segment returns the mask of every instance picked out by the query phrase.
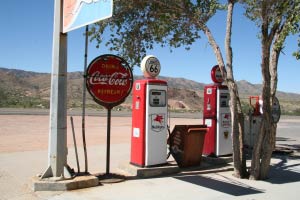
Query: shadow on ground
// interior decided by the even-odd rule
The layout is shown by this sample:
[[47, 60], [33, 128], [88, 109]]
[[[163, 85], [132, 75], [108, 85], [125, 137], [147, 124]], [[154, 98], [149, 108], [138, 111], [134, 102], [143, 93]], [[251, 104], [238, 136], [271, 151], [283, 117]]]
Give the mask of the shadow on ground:
[[265, 181], [272, 183], [273, 184], [282, 184], [296, 182], [300, 182], [300, 163], [298, 163], [287, 165], [287, 159], [292, 160], [300, 160], [300, 156], [282, 156], [280, 157], [281, 161], [275, 165], [271, 166], [269, 178]]
[[276, 137], [276, 141], [280, 142], [281, 140], [281, 142], [284, 141], [297, 141], [294, 139], [283, 137]]
[[262, 193], [265, 192], [261, 190], [250, 186], [232, 179], [227, 178], [227, 180], [223, 180], [210, 177], [208, 177], [197, 175], [188, 175], [184, 176], [179, 176], [173, 177], [179, 180], [194, 184], [199, 186], [208, 188], [217, 191], [231, 195], [236, 196], [240, 196], [254, 194]]
[[[228, 177], [223, 177], [222, 179], [218, 178], [205, 176], [204, 174], [198, 173], [200, 174], [194, 173], [190, 173], [186, 174], [182, 174], [173, 177], [176, 179], [211, 189], [231, 195], [236, 196], [241, 196], [245, 195], [263, 193], [264, 191], [260, 189], [251, 186], [230, 178]], [[271, 166], [270, 170], [269, 179], [264, 181], [274, 184], [284, 184], [289, 183], [300, 182], [300, 161], [300, 155], [281, 154], [277, 154], [273, 156], [281, 160], [276, 164]], [[292, 164], [288, 164], [292, 160], [293, 160]], [[220, 174], [217, 175], [220, 176]]]

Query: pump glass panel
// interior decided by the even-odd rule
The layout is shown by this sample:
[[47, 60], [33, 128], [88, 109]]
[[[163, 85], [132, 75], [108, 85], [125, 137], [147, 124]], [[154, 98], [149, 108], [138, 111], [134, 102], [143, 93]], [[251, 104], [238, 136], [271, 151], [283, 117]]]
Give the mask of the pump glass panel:
[[155, 107], [165, 107], [166, 105], [166, 91], [164, 90], [150, 90], [150, 94], [149, 99], [150, 106]]
[[221, 93], [220, 96], [220, 107], [229, 107], [229, 94], [227, 93]]

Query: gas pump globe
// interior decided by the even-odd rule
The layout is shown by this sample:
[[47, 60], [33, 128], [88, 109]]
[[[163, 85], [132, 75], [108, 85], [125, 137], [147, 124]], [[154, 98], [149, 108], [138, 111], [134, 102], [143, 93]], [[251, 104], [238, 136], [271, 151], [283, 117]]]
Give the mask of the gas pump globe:
[[167, 82], [156, 78], [160, 72], [160, 64], [158, 59], [151, 55], [144, 58], [141, 63], [141, 69], [144, 75], [144, 79], [138, 80], [135, 81], [133, 86], [132, 105], [132, 123], [131, 146], [131, 152], [130, 163], [142, 167], [148, 167], [166, 164], [167, 162], [167, 116]]
[[231, 124], [231, 114], [229, 104], [230, 97], [228, 87], [222, 84], [223, 80], [218, 64], [212, 68], [211, 75], [214, 84], [206, 85], [204, 89], [204, 95], [203, 118], [203, 123], [207, 126], [208, 130], [205, 139], [204, 145], [203, 154], [208, 155], [223, 156], [232, 154], [232, 147]]

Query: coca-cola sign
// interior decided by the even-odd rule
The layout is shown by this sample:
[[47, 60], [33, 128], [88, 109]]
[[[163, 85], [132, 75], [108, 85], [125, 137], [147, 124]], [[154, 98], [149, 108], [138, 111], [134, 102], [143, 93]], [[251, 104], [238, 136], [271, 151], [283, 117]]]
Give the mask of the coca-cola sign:
[[89, 92], [97, 103], [107, 108], [111, 108], [123, 102], [129, 94], [132, 88], [133, 78], [132, 71], [128, 64], [123, 58], [113, 55], [101, 55], [93, 60], [90, 64], [87, 69], [86, 76], [86, 85]]

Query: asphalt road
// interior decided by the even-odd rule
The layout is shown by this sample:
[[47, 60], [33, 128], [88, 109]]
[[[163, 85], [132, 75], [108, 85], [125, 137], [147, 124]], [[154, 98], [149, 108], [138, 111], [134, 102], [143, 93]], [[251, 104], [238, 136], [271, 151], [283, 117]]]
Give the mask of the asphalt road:
[[[31, 108], [27, 109], [17, 108], [0, 108], [0, 115], [49, 115], [49, 110], [47, 109], [33, 109]], [[170, 112], [170, 117], [173, 118], [194, 118], [192, 119], [202, 118], [202, 113], [200, 112]], [[104, 117], [107, 115], [107, 111], [105, 110], [86, 109], [85, 114], [86, 112], [86, 116], [99, 116]], [[131, 117], [131, 111], [118, 111], [112, 110], [112, 116], [119, 117]], [[81, 116], [82, 114], [82, 110], [78, 108], [76, 109], [68, 109], [68, 115], [73, 116]]]

